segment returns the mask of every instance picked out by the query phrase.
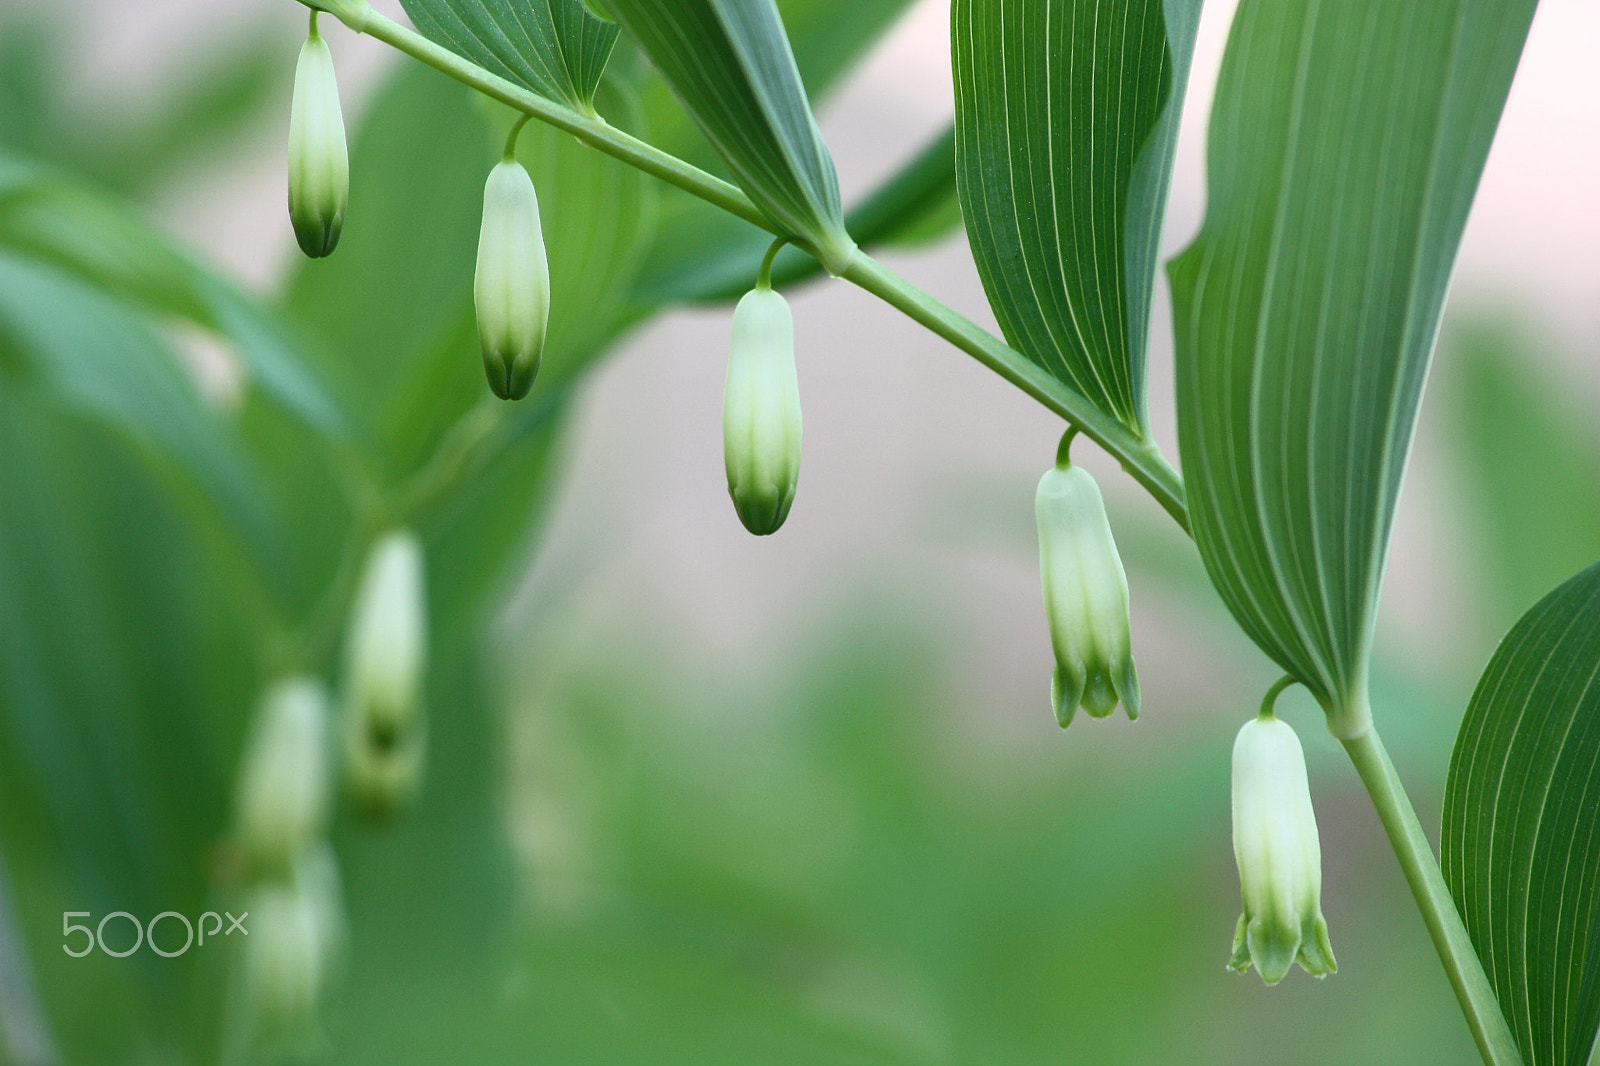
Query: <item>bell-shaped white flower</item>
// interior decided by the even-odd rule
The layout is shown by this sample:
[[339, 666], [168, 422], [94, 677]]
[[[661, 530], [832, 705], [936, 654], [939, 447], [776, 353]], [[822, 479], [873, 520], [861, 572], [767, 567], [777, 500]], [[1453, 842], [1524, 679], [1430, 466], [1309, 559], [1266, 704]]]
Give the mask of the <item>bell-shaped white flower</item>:
[[511, 156], [507, 154], [492, 170], [486, 184], [474, 289], [476, 314], [483, 362], [491, 390], [502, 399], [519, 399], [527, 394], [538, 370], [546, 335], [550, 295], [549, 272], [536, 191], [527, 170]]
[[1301, 745], [1293, 729], [1266, 710], [1239, 731], [1232, 756], [1232, 808], [1234, 847], [1240, 879], [1243, 908], [1236, 930], [1229, 966], [1243, 973], [1253, 963], [1267, 985], [1278, 983], [1296, 960], [1307, 973], [1320, 977], [1337, 969], [1320, 903], [1321, 872], [1319, 840]]
[[316, 15], [313, 11], [310, 32], [297, 62], [291, 110], [288, 155], [290, 217], [299, 245], [306, 255], [317, 259], [329, 255], [338, 243], [349, 197], [349, 168], [346, 138], [331, 52], [316, 30]]
[[1052, 702], [1060, 726], [1067, 727], [1080, 704], [1092, 717], [1106, 717], [1121, 701], [1130, 719], [1138, 718], [1140, 694], [1131, 647], [1128, 586], [1099, 489], [1089, 473], [1063, 459], [1042, 477], [1035, 495], [1044, 603], [1056, 662], [1052, 680]]
[[760, 284], [741, 299], [734, 312], [723, 408], [723, 434], [728, 490], [742, 523], [754, 535], [774, 533], [787, 518], [797, 486], [801, 449], [801, 413], [794, 351], [793, 318], [785, 298], [770, 288]]
[[297, 857], [322, 836], [330, 802], [330, 763], [328, 751], [328, 701], [322, 686], [309, 678], [297, 677], [278, 682], [264, 696], [241, 768], [236, 799], [236, 838], [253, 870], [278, 873], [291, 867]]

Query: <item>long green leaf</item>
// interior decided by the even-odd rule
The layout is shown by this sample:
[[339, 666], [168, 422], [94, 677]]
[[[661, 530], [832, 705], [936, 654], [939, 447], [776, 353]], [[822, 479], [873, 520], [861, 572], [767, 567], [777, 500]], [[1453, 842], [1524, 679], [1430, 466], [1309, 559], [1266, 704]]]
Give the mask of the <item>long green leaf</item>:
[[[659, 241], [636, 282], [634, 298], [644, 304], [679, 302], [721, 302], [735, 300], [752, 286], [759, 263], [771, 240], [768, 235], [740, 223], [715, 229], [716, 239], [705, 240], [705, 219], [697, 239], [690, 239], [689, 223], [700, 217], [681, 215], [673, 219], [675, 242]], [[953, 131], [947, 128], [845, 215], [847, 228], [867, 249], [881, 244], [912, 243], [937, 237], [959, 223], [960, 215], [955, 203]], [[819, 264], [807, 255], [786, 246], [773, 261], [772, 282], [782, 288], [811, 278], [822, 272]]]
[[1191, 519], [1202, 558], [1224, 601], [1253, 640], [1318, 697], [1337, 736], [1357, 736], [1368, 722], [1366, 683], [1374, 614], [1393, 511], [1451, 266], [1468, 210], [1534, 9], [1536, 0], [1448, 0], [1398, 5], [1382, 0], [1244, 0], [1224, 60], [1210, 131], [1208, 214], [1199, 238], [1170, 266], [1175, 306], [1179, 432]]
[[844, 227], [834, 164], [818, 130], [779, 14], [772, 0], [609, 0], [608, 6], [648, 56], [747, 193], [778, 230], [802, 242], [833, 274], [843, 272], [854, 252], [854, 245]]
[[[646, 307], [664, 302], [717, 298], [738, 286], [735, 297], [749, 288], [754, 268], [770, 243], [770, 236], [677, 188], [662, 186], [657, 236], [641, 268], [633, 299]], [[909, 0], [777, 0], [801, 78], [820, 107], [846, 73], [899, 16]], [[639, 77], [642, 129], [629, 131], [688, 161], [714, 172], [724, 167], [664, 81], [656, 76]], [[859, 231], [858, 206], [845, 216], [845, 230], [865, 244], [880, 239]], [[792, 263], [810, 258], [786, 248], [774, 266], [779, 278]], [[948, 185], [953, 199], [953, 161]]]
[[952, 48], [955, 76], [957, 183], [974, 257], [996, 318], [1014, 347], [1137, 433], [1146, 434], [1145, 360], [1157, 250], [1177, 128], [1200, 9], [1198, 0], [956, 0], [952, 7]]
[[1444, 874], [1528, 1066], [1586, 1066], [1600, 1026], [1600, 768], [1600, 564], [1594, 564], [1547, 595], [1514, 625], [1488, 664], [1469, 705], [1451, 758], [1440, 843]]
[[402, 0], [402, 6], [419, 32], [490, 71], [586, 114], [593, 114], [593, 97], [619, 33], [618, 28], [591, 15], [581, 0]]

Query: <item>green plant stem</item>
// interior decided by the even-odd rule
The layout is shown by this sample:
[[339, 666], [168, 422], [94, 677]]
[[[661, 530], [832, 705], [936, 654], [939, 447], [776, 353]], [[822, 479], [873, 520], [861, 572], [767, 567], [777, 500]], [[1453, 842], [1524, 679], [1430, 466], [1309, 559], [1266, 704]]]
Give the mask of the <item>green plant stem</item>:
[[[978, 360], [1077, 427], [1117, 458], [1125, 470], [1149, 491], [1186, 532], [1188, 520], [1181, 479], [1150, 440], [1144, 440], [1013, 349], [861, 252], [841, 276], [884, 300]], [[785, 237], [738, 188], [603, 122], [551, 101], [495, 75], [364, 5], [345, 4], [324, 8], [338, 15], [351, 29], [368, 34], [502, 103], [574, 135], [581, 142], [696, 196], [776, 236]]]
[[1095, 407], [1090, 401], [981, 328], [862, 252], [858, 252], [854, 261], [841, 277], [872, 293], [969, 354], [1076, 427], [1119, 460], [1124, 470], [1146, 489], [1186, 532], [1189, 526], [1181, 476], [1166, 462], [1154, 443], [1136, 436], [1124, 425]]
[[1490, 1066], [1521, 1066], [1521, 1056], [1478, 956], [1446, 886], [1441, 871], [1416, 814], [1375, 728], [1370, 728], [1359, 736], [1341, 740], [1372, 800], [1450, 980], [1484, 1062]]
[[607, 124], [603, 119], [586, 116], [564, 105], [556, 103], [481, 68], [418, 33], [368, 8], [344, 20], [351, 28], [375, 38], [494, 99], [575, 136], [585, 144], [701, 198], [722, 209], [777, 236], [783, 236], [739, 188]]

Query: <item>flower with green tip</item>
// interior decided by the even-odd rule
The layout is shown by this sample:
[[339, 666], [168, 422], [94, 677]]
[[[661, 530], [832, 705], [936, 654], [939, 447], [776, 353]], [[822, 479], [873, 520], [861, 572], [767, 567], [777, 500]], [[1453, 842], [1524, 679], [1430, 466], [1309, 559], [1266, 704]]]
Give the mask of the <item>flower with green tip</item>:
[[318, 258], [329, 256], [338, 244], [349, 196], [349, 168], [346, 138], [331, 52], [316, 29], [316, 15], [313, 11], [310, 32], [298, 59], [291, 108], [288, 159], [290, 217], [298, 243], [307, 257]]
[[1138, 718], [1140, 694], [1131, 647], [1128, 586], [1099, 489], [1088, 471], [1070, 464], [1063, 455], [1057, 466], [1046, 472], [1037, 487], [1036, 504], [1044, 604], [1056, 663], [1052, 679], [1052, 705], [1061, 728], [1069, 725], [1079, 705], [1092, 717], [1106, 718], [1121, 702], [1131, 720]]
[[493, 168], [486, 184], [474, 289], [476, 314], [483, 362], [491, 390], [501, 399], [519, 399], [527, 394], [537, 372], [545, 342], [550, 296], [549, 272], [536, 191], [527, 170], [511, 156], [509, 148], [506, 157]]
[[1319, 840], [1301, 745], [1293, 729], [1266, 710], [1239, 730], [1232, 755], [1232, 810], [1234, 845], [1243, 905], [1228, 966], [1242, 973], [1254, 964], [1267, 986], [1278, 983], [1297, 960], [1307, 973], [1320, 977], [1337, 969], [1320, 903], [1321, 872]]
[[761, 284], [743, 297], [734, 312], [723, 408], [724, 451], [728, 490], [742, 523], [754, 535], [769, 535], [781, 527], [789, 512], [797, 486], [801, 449], [801, 413], [794, 353], [793, 316], [783, 295]]

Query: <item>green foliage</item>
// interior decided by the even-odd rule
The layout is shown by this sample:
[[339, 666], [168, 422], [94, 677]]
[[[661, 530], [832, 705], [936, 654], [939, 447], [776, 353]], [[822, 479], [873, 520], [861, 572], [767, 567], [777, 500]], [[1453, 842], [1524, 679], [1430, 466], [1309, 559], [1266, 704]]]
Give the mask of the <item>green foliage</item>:
[[1387, 3], [1283, 4], [1245, 1], [1230, 37], [1210, 129], [1208, 214], [1200, 236], [1171, 266], [1176, 327], [1179, 434], [1194, 536], [1218, 592], [1253, 641], [1318, 696], [1337, 735], [1357, 736], [1368, 722], [1366, 685], [1374, 614], [1392, 516], [1446, 287], [1466, 214], [1533, 14], [1533, 0], [1461, 0], [1396, 9]]
[[1571, 578], [1535, 605], [1512, 627], [1485, 670], [1463, 720], [1451, 761], [1441, 840], [1442, 868], [1528, 1066], [1586, 1066], [1600, 1030], [1600, 821], [1594, 817], [1600, 777], [1600, 563]]
[[581, 0], [522, 0], [515, 7], [483, 0], [402, 0], [402, 6], [420, 32], [494, 73], [585, 114], [593, 114], [593, 99], [618, 35], [617, 27], [592, 15]]
[[834, 163], [818, 131], [780, 15], [772, 0], [673, 0], [614, 0], [608, 6], [646, 54], [747, 193], [780, 232], [801, 241], [834, 274], [844, 271], [855, 248], [844, 227]]
[[[846, 228], [866, 248], [919, 244], [938, 238], [960, 223], [955, 191], [953, 128], [947, 128], [933, 138], [913, 157], [845, 215]], [[746, 226], [730, 227], [725, 237], [716, 241], [684, 241], [670, 247], [665, 239], [657, 242], [656, 255], [636, 282], [637, 297], [652, 302], [726, 302], [736, 300], [751, 288], [754, 270], [771, 242], [769, 235]], [[773, 286], [785, 289], [824, 273], [818, 261], [793, 246], [785, 246], [775, 259], [772, 274]]]
[[[705, 299], [735, 300], [747, 290], [772, 237], [681, 190], [663, 187], [658, 236], [640, 271], [636, 286], [637, 299], [648, 304]], [[781, 0], [779, 7], [803, 83], [819, 102], [824, 99], [906, 5], [908, 0]], [[640, 130], [653, 143], [694, 164], [715, 171], [723, 165], [661, 77], [639, 75], [641, 106]], [[796, 280], [822, 272], [816, 260], [795, 248], [785, 248], [775, 264], [776, 277]], [[865, 245], [890, 238], [881, 232], [870, 232], [872, 219], [858, 216], [865, 203], [847, 214], [844, 228]], [[925, 178], [923, 202], [933, 205], [953, 197], [953, 169], [942, 176]]]
[[1013, 346], [1140, 436], [1147, 435], [1145, 362], [1157, 245], [1200, 4], [1191, 0], [1081, 0], [1055, 5], [1022, 0], [957, 0], [952, 9], [958, 184], [973, 253], [995, 316]]
[[1468, 320], [1456, 322], [1441, 341], [1441, 358], [1451, 363], [1452, 379], [1449, 436], [1462, 460], [1459, 492], [1482, 519], [1476, 545], [1486, 563], [1472, 568], [1472, 579], [1481, 586], [1494, 612], [1486, 617], [1487, 636], [1498, 636], [1533, 601], [1565, 577], [1591, 561], [1600, 542], [1600, 508], [1573, 505], [1574, 486], [1600, 486], [1600, 429], [1583, 394], [1555, 376], [1537, 369], [1537, 353], [1550, 348], [1550, 342], [1511, 323], [1475, 313]]

